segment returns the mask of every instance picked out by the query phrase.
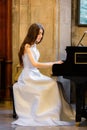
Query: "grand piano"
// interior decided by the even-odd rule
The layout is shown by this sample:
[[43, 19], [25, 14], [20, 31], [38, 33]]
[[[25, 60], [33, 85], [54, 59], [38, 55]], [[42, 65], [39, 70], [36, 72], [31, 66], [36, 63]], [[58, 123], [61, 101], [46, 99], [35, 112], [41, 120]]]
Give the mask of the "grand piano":
[[65, 50], [66, 50], [67, 55], [66, 56], [66, 57], [65, 61], [64, 59], [62, 64], [54, 64], [52, 67], [52, 75], [55, 76], [63, 76], [63, 78], [68, 79], [74, 82], [75, 83], [76, 97], [76, 120], [75, 118], [76, 122], [76, 125], [79, 125], [83, 116], [85, 118], [87, 119], [87, 108], [85, 100], [87, 98], [85, 98], [87, 87], [87, 47], [81, 46], [67, 46]]

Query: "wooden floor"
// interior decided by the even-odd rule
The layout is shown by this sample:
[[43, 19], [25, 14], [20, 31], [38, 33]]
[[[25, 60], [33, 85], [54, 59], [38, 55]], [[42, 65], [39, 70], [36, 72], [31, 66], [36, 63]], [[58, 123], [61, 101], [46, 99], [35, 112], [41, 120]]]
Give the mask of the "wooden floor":
[[1, 102], [0, 105], [0, 130], [87, 130], [87, 121], [85, 121], [81, 124], [80, 125], [79, 127], [75, 126], [64, 126], [50, 127], [27, 127], [13, 126], [11, 124], [12, 121], [14, 120], [12, 116], [12, 102], [10, 101], [8, 102]]

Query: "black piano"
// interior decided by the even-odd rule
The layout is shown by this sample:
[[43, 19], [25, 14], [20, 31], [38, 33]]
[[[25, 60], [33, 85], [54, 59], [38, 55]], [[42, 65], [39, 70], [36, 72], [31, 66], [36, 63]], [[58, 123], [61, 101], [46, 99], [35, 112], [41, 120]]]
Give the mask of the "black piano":
[[66, 55], [66, 60], [64, 60], [62, 64], [54, 64], [52, 67], [52, 75], [55, 76], [63, 76], [63, 78], [72, 80], [73, 81], [74, 81], [76, 88], [75, 86], [76, 90], [76, 117], [75, 121], [76, 119], [76, 124], [79, 125], [81, 121], [82, 116], [83, 117], [87, 119], [87, 108], [85, 100], [85, 95], [87, 88], [87, 47], [79, 46], [67, 46], [65, 50], [66, 50], [67, 56]]

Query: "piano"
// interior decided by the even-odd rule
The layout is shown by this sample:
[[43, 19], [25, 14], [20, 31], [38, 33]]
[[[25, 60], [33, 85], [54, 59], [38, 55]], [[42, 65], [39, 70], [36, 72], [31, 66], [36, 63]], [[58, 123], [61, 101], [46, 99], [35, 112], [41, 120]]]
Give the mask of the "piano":
[[87, 108], [85, 100], [85, 93], [87, 89], [87, 47], [81, 46], [67, 46], [65, 50], [66, 50], [66, 59], [65, 61], [64, 59], [62, 64], [54, 64], [52, 67], [52, 75], [55, 76], [63, 76], [63, 78], [68, 79], [74, 82], [75, 83], [76, 99], [76, 116], [75, 121], [76, 119], [76, 125], [79, 125], [81, 121], [82, 116], [83, 117], [87, 119]]

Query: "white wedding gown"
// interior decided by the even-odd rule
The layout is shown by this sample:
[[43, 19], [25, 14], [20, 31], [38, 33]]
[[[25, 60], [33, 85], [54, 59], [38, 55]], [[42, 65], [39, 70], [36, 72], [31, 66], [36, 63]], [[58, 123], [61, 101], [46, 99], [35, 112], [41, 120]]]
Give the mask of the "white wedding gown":
[[[40, 72], [37, 68], [33, 67], [31, 63], [27, 54], [24, 54], [23, 59], [24, 67], [18, 79], [18, 83], [17, 81], [13, 86], [14, 96], [16, 112], [18, 117], [19, 118], [12, 122], [12, 124], [20, 125], [25, 126], [51, 126], [66, 125], [70, 125], [74, 124], [75, 120], [75, 113], [71, 107], [64, 99], [61, 91], [58, 87], [58, 86], [57, 82], [53, 79], [42, 74]], [[36, 61], [38, 60], [40, 55], [39, 52], [36, 47], [36, 44], [31, 47], [32, 54]]]

